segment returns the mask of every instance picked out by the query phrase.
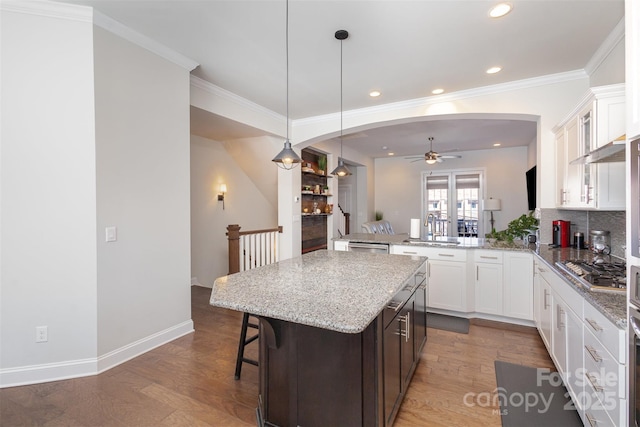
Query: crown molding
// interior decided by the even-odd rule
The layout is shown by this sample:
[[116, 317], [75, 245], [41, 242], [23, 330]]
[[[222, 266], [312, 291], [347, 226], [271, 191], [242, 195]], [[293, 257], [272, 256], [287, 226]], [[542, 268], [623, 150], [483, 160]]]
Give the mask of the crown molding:
[[592, 75], [618, 44], [624, 41], [625, 33], [624, 16], [607, 37], [596, 51], [584, 68], [588, 75]]
[[191, 86], [211, 94], [216, 98], [220, 98], [248, 110], [260, 115], [269, 117], [286, 124], [286, 117], [260, 105], [246, 99], [196, 76], [192, 75], [190, 77], [190, 82]]
[[95, 25], [100, 27], [153, 53], [185, 69], [189, 72], [196, 68], [199, 64], [195, 61], [142, 34], [137, 32], [126, 26], [94, 9], [93, 12], [93, 21]]
[[13, 12], [60, 19], [90, 23], [92, 22], [92, 8], [84, 6], [53, 2], [49, 1], [33, 0], [0, 0], [0, 10], [9, 12]]
[[[480, 96], [485, 96], [502, 93], [510, 91], [519, 90], [583, 79], [588, 77], [587, 73], [583, 70], [568, 71], [570, 72], [559, 73], [526, 79], [454, 92], [443, 95], [439, 95], [386, 104], [343, 112], [343, 116], [348, 118], [382, 114], [401, 110], [421, 108], [430, 105], [445, 102], [453, 102]], [[293, 123], [297, 126], [308, 125], [331, 121], [340, 116], [338, 112], [296, 120]]]

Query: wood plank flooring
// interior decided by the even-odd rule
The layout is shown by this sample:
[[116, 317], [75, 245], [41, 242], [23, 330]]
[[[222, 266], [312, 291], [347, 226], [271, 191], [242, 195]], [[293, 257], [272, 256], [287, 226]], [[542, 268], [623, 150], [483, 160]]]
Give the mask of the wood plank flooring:
[[[0, 427], [31, 426], [255, 426], [255, 412], [258, 390], [258, 368], [244, 364], [241, 381], [234, 381], [235, 359], [241, 319], [241, 313], [212, 307], [208, 304], [210, 289], [192, 286], [192, 314], [196, 332], [160, 347], [97, 376], [0, 390]], [[501, 426], [497, 407], [473, 404], [473, 393], [491, 393], [496, 388], [494, 359], [532, 366], [554, 368], [536, 330], [510, 330], [471, 324], [469, 335], [429, 329], [428, 340], [394, 426], [399, 427], [434, 426]], [[257, 358], [257, 344], [248, 346], [249, 355]]]

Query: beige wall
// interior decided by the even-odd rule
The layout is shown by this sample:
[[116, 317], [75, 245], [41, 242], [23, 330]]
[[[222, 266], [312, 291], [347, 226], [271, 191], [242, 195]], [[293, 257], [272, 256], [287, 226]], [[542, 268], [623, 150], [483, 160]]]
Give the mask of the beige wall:
[[[192, 250], [191, 271], [193, 282], [210, 288], [216, 278], [228, 274], [228, 253], [226, 229], [229, 224], [239, 224], [243, 231], [277, 227], [277, 201], [265, 196], [258, 185], [239, 166], [237, 161], [224, 146], [233, 146], [232, 152], [247, 152], [256, 141], [239, 141], [224, 143], [192, 135], [191, 140], [191, 246]], [[268, 157], [263, 165], [255, 165], [256, 168], [269, 173], [275, 182], [277, 168]], [[228, 192], [225, 197], [225, 209], [217, 199], [220, 183], [226, 183]], [[265, 156], [274, 149], [268, 138], [262, 140]]]

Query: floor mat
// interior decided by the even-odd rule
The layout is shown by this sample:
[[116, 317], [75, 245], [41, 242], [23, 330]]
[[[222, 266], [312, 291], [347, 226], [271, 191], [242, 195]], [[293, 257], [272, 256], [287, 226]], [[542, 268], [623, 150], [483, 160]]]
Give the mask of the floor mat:
[[582, 427], [583, 423], [574, 407], [568, 394], [557, 373], [545, 368], [536, 368], [499, 361], [495, 361], [495, 367], [502, 423], [502, 427]]

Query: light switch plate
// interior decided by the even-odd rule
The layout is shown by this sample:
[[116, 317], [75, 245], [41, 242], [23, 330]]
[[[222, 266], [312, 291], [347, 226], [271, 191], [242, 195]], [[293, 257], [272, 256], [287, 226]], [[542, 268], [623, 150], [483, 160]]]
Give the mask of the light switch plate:
[[114, 225], [110, 227], [106, 227], [105, 230], [106, 238], [106, 242], [113, 242], [117, 241], [117, 229]]

